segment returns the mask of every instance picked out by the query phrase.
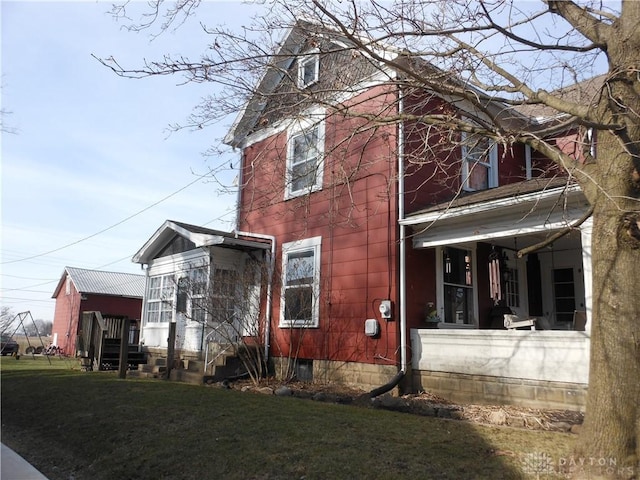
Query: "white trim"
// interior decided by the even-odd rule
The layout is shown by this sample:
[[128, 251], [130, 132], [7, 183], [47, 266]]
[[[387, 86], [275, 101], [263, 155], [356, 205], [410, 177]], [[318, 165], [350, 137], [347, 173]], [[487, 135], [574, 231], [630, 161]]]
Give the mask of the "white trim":
[[447, 219], [470, 215], [475, 215], [501, 208], [520, 205], [526, 203], [534, 203], [538, 204], [547, 199], [554, 199], [562, 193], [569, 194], [581, 191], [579, 185], [570, 185], [556, 188], [552, 188], [542, 191], [537, 191], [522, 195], [508, 197], [461, 207], [454, 207], [444, 210], [440, 210], [411, 216], [400, 221], [405, 225], [413, 225]]
[[[304, 89], [318, 82], [319, 78], [319, 70], [320, 66], [319, 57], [319, 50], [317, 47], [298, 56], [297, 60], [298, 64], [297, 79], [297, 85], [299, 89]], [[314, 72], [314, 78], [310, 82], [306, 83], [304, 81], [304, 75], [306, 66], [313, 63], [315, 71]]]
[[[487, 169], [487, 185], [486, 189], [492, 188], [499, 186], [498, 165], [498, 148], [496, 143], [486, 138], [477, 138], [480, 136], [474, 135], [477, 139], [477, 142], [485, 141], [489, 142], [488, 151], [488, 157], [487, 161], [477, 160], [476, 162], [479, 166]], [[469, 145], [465, 142], [469, 136], [466, 132], [462, 132], [462, 141], [461, 150], [462, 156], [461, 181], [463, 190], [468, 191], [479, 191], [484, 189], [476, 189], [469, 186], [469, 182], [471, 174], [469, 167], [470, 162], [469, 158]]]
[[416, 237], [413, 244], [415, 248], [425, 248], [456, 243], [474, 242], [491, 239], [519, 236], [540, 232], [565, 228], [569, 225], [569, 221], [563, 220], [561, 221], [544, 224], [540, 224], [533, 226], [508, 229], [498, 229], [490, 233], [478, 234], [480, 233], [472, 233], [468, 235], [455, 235], [455, 237], [440, 238], [436, 238], [432, 240], [420, 240]]
[[532, 164], [531, 149], [530, 145], [525, 145], [525, 161], [526, 175], [526, 179], [528, 180], [532, 179]]
[[593, 283], [592, 278], [593, 271], [592, 260], [592, 241], [593, 217], [589, 217], [580, 227], [582, 249], [582, 257], [584, 296], [585, 301], [586, 319], [585, 332], [590, 335], [592, 316]]
[[[378, 86], [387, 84], [396, 77], [396, 72], [387, 68], [383, 68], [372, 75], [368, 78], [355, 85], [346, 87], [343, 92], [338, 92], [335, 98], [326, 100], [327, 103], [338, 105], [367, 92], [371, 88]], [[265, 140], [270, 137], [284, 131], [290, 127], [293, 121], [291, 118], [286, 118], [274, 123], [270, 126], [259, 130], [246, 136], [242, 141], [238, 143], [235, 147], [243, 149]]]
[[[313, 328], [319, 326], [319, 311], [321, 252], [321, 236], [317, 236], [309, 238], [291, 242], [284, 243], [282, 247], [282, 283], [280, 298], [280, 313], [279, 328]], [[312, 318], [310, 322], [303, 322], [289, 321], [285, 319], [285, 299], [286, 271], [288, 255], [292, 253], [309, 251], [312, 250], [314, 255], [314, 276], [312, 294]]]

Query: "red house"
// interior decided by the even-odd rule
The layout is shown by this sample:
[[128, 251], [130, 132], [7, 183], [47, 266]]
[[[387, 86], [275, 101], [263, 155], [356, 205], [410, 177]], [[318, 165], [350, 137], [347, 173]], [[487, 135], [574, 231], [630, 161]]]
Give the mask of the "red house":
[[76, 352], [76, 340], [78, 332], [78, 326], [83, 312], [90, 311], [99, 311], [105, 316], [127, 316], [139, 329], [145, 283], [145, 277], [141, 275], [84, 269], [66, 266], [52, 296], [56, 300], [54, 317], [52, 329], [53, 345], [59, 347], [65, 355], [75, 356]]
[[[401, 52], [374, 48], [365, 54], [339, 33], [300, 21], [286, 36], [258, 85], [224, 140], [241, 152], [237, 230], [228, 234], [168, 221], [133, 259], [149, 267], [143, 334], [148, 346], [161, 348], [170, 321], [181, 321], [185, 350], [207, 357], [211, 333], [194, 319], [206, 317], [195, 298], [178, 310], [180, 285], [194, 277], [226, 302], [223, 313], [233, 322], [242, 320], [234, 309], [240, 289], [228, 286], [250, 259], [265, 258], [275, 272], [253, 286], [263, 291], [257, 328], [237, 328], [263, 338], [266, 355], [278, 374], [306, 380], [343, 382], [371, 389], [373, 396], [397, 387], [405, 391], [429, 390], [458, 400], [504, 402], [538, 406], [583, 408], [587, 383], [591, 287], [590, 220], [580, 220], [589, 207], [578, 187], [569, 183], [551, 162], [522, 144], [513, 143], [508, 149], [480, 136], [439, 129], [421, 121], [420, 114], [434, 112], [451, 119], [470, 118], [478, 122], [518, 123], [538, 128], [543, 121], [491, 101], [479, 109], [464, 98], [445, 95], [403, 82], [404, 72], [384, 65], [380, 58], [393, 58], [402, 66]], [[572, 225], [576, 228], [549, 247], [518, 259], [514, 253]], [[425, 63], [419, 66], [424, 75], [446, 75]], [[529, 325], [528, 331], [508, 327]]]
[[[299, 376], [328, 381], [343, 381], [384, 391], [398, 384], [406, 390], [432, 389], [440, 394], [475, 400], [489, 399], [531, 404], [582, 406], [587, 382], [588, 335], [574, 331], [575, 319], [590, 316], [590, 265], [582, 262], [590, 247], [589, 221], [545, 251], [518, 258], [513, 253], [577, 221], [587, 210], [587, 203], [577, 187], [568, 184], [551, 162], [520, 143], [505, 149], [485, 138], [436, 129], [420, 121], [419, 115], [426, 112], [502, 123], [527, 122], [536, 129], [535, 121], [498, 103], [489, 102], [482, 112], [467, 100], [403, 85], [402, 72], [392, 70], [376, 59], [390, 55], [402, 63], [400, 52], [373, 49], [372, 55], [363, 54], [338, 33], [301, 22], [287, 35], [275, 57], [279, 64], [267, 71], [224, 141], [243, 152], [237, 230], [272, 236], [281, 277], [273, 296], [269, 350], [275, 362], [293, 363]], [[503, 313], [512, 313], [515, 320], [535, 325], [547, 331], [506, 331]], [[427, 64], [421, 66], [425, 75], [445, 75]], [[506, 388], [505, 377], [519, 388]], [[577, 321], [578, 328], [585, 331], [585, 322]]]

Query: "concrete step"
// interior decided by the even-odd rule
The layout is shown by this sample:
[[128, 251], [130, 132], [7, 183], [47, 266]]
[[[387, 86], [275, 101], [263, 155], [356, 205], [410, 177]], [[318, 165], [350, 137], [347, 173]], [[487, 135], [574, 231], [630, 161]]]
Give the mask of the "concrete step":
[[203, 384], [203, 374], [200, 372], [195, 372], [183, 369], [175, 369], [170, 371], [170, 381], [176, 381], [186, 383], [199, 385]]

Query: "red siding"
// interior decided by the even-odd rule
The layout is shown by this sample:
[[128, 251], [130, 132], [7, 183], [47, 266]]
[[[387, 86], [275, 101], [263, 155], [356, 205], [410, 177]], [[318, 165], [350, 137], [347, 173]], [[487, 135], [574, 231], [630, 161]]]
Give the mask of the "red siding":
[[[364, 120], [337, 116], [327, 118], [325, 125], [326, 153], [322, 190], [306, 196], [285, 200], [286, 131], [244, 149], [244, 187], [241, 199], [240, 229], [274, 235], [277, 239], [277, 262], [282, 261], [282, 243], [317, 236], [322, 236], [321, 267], [320, 319], [318, 328], [302, 329], [279, 328], [280, 291], [274, 292], [273, 316], [276, 327], [272, 329], [271, 350], [273, 355], [295, 355], [299, 358], [325, 359], [374, 363], [394, 363], [398, 340], [397, 312], [389, 323], [381, 319], [378, 307], [380, 300], [391, 299], [397, 306], [397, 231], [395, 227], [397, 204], [394, 178], [396, 166], [396, 128], [389, 125], [357, 132]], [[387, 90], [380, 88], [354, 100], [360, 110], [379, 109], [381, 105], [390, 103]], [[364, 336], [364, 323], [367, 318], [377, 318], [383, 331], [378, 338]]]
[[[243, 150], [243, 182], [239, 212], [239, 230], [274, 235], [277, 239], [276, 260], [281, 265], [283, 243], [318, 236], [322, 236], [320, 319], [318, 328], [302, 329], [279, 328], [280, 294], [277, 284], [274, 292], [271, 349], [273, 355], [374, 363], [396, 363], [399, 344], [398, 305], [397, 148], [397, 126], [367, 124], [367, 120], [329, 113], [325, 123], [325, 159], [322, 190], [308, 195], [285, 200], [285, 180], [287, 148], [287, 132], [279, 132]], [[405, 180], [405, 209], [408, 213], [451, 199], [460, 188], [460, 159], [459, 134], [437, 129], [416, 121], [407, 121], [404, 126]], [[407, 239], [407, 328], [423, 327], [427, 302], [436, 302], [436, 268], [434, 249], [414, 250]], [[499, 146], [498, 165], [500, 186], [526, 179], [525, 149], [521, 144], [505, 148]], [[349, 102], [360, 112], [395, 115], [396, 111], [386, 110], [390, 105], [397, 105], [395, 92], [389, 87], [377, 87]], [[437, 97], [423, 98], [409, 96], [405, 98], [405, 111], [413, 114], [434, 113], [460, 115], [457, 111]], [[364, 321], [369, 318], [379, 319], [381, 334], [374, 338], [364, 336]], [[388, 321], [381, 319], [378, 307], [383, 298], [393, 301], [393, 319]], [[535, 176], [548, 164], [534, 155], [532, 160]], [[481, 300], [480, 315], [485, 317], [491, 305]], [[479, 268], [478, 274], [482, 277], [487, 273]]]

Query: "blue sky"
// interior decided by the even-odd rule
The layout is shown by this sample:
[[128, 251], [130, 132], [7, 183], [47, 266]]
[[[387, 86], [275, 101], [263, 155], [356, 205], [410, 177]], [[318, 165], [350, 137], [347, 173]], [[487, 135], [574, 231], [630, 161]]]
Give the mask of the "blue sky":
[[[203, 2], [194, 21], [151, 42], [149, 32], [135, 33], [126, 31], [108, 13], [111, 2], [1, 2], [2, 39], [2, 109], [11, 113], [2, 121], [16, 133], [2, 133], [2, 209], [1, 280], [2, 304], [17, 313], [29, 310], [34, 318], [53, 320], [54, 306], [52, 294], [65, 266], [142, 273], [140, 267], [129, 260], [167, 218], [223, 230], [233, 230], [235, 195], [221, 195], [216, 184], [198, 179], [210, 165], [238, 160], [235, 153], [214, 160], [201, 154], [224, 135], [231, 121], [204, 130], [168, 133], [167, 126], [183, 121], [202, 97], [215, 88], [205, 84], [182, 84], [182, 78], [167, 77], [136, 80], [120, 78], [91, 57], [114, 57], [123, 65], [140, 66], [143, 59], [156, 59], [169, 52], [197, 58], [209, 42], [196, 21], [232, 26], [250, 14], [249, 7], [238, 2]], [[93, 235], [143, 210], [141, 214], [98, 235]], [[236, 173], [230, 170], [225, 178], [230, 184]], [[133, 4], [134, 9], [144, 7], [144, 2]]]

